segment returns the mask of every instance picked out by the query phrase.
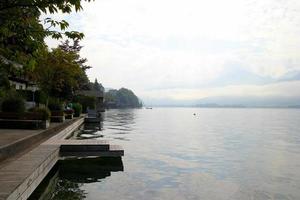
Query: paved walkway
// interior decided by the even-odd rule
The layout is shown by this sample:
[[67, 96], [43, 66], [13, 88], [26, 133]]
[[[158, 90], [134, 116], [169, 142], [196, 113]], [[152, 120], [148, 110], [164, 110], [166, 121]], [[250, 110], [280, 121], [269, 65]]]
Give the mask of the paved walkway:
[[[41, 129], [37, 130], [35, 130], [13, 129], [0, 129], [0, 148], [7, 145], [10, 145], [11, 143], [15, 143], [16, 141], [24, 139], [24, 138], [32, 136], [40, 133], [46, 130]], [[62, 123], [51, 123], [49, 128], [52, 128], [57, 126]]]
[[0, 129], [0, 169], [5, 164], [21, 156], [36, 147], [41, 143], [45, 141], [51, 137], [58, 132], [66, 127], [76, 119], [67, 120], [63, 123], [52, 123], [48, 129], [31, 130], [19, 129]]
[[[55, 143], [49, 144], [44, 140], [49, 141], [49, 135], [53, 138], [63, 138], [68, 135], [83, 123], [83, 117], [78, 119], [70, 120], [63, 123], [54, 124], [46, 130], [26, 131], [24, 137], [19, 133], [24, 130], [10, 130], [7, 132], [15, 133], [17, 139], [19, 135], [19, 140], [26, 139], [26, 137], [33, 137], [36, 135], [44, 135], [42, 139], [37, 143], [33, 143], [21, 153], [8, 158], [0, 163], [0, 200], [22, 200], [27, 199], [59, 159], [59, 153], [60, 145]], [[11, 139], [6, 139], [7, 143], [3, 142], [1, 143], [10, 146], [15, 146], [14, 142], [10, 143]], [[52, 132], [50, 134], [43, 134], [48, 131]], [[27, 139], [25, 143], [29, 142]], [[7, 146], [1, 146], [5, 148]]]
[[[1, 137], [6, 140], [1, 141], [2, 147], [8, 155], [11, 150], [7, 151], [7, 149], [12, 149], [13, 152], [21, 144], [23, 149], [22, 153], [0, 162], [0, 200], [22, 200], [27, 199], [48, 173], [55, 164], [60, 158], [60, 156], [78, 156], [83, 157], [90, 156], [119, 157], [124, 155], [124, 151], [121, 146], [111, 145], [106, 141], [102, 140], [65, 140], [68, 136], [82, 124], [84, 120], [82, 117], [59, 125], [52, 124], [53, 127], [46, 130], [29, 131], [17, 130], [9, 130]], [[17, 139], [24, 141], [21, 143], [14, 143], [12, 139], [9, 136], [9, 131]], [[43, 134], [42, 140], [41, 138], [35, 143], [36, 139], [31, 139]], [[30, 148], [27, 148], [22, 144], [30, 142]], [[15, 148], [10, 148], [11, 145]], [[29, 137], [26, 141], [25, 139]]]

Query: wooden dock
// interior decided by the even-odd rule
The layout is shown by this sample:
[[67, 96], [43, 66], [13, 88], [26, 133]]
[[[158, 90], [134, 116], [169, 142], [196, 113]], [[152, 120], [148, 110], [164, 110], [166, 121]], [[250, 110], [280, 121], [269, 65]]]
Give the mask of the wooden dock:
[[44, 130], [33, 130], [11, 129], [0, 129], [0, 163], [8, 158], [14, 157], [18, 155], [18, 154], [22, 154], [29, 149], [45, 141], [65, 129], [68, 129], [73, 124], [80, 120], [79, 124], [82, 123], [82, 119], [78, 118], [76, 119], [68, 120], [63, 123], [52, 123], [48, 129]]
[[27, 199], [32, 193], [60, 158], [65, 156], [80, 157], [98, 156], [107, 157], [119, 157], [124, 155], [124, 151], [120, 146], [114, 145], [110, 145], [107, 141], [101, 140], [66, 140], [67, 137], [82, 124], [84, 119], [83, 118], [76, 121], [54, 136], [27, 153], [13, 161], [7, 163], [0, 168], [0, 200], [20, 200]]

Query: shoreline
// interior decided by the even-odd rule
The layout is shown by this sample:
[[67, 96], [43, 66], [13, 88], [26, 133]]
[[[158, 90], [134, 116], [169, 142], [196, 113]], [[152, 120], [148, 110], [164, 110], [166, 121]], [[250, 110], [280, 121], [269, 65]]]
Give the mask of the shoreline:
[[[80, 117], [73, 120], [68, 121], [49, 130], [42, 131], [35, 135], [28, 138], [32, 138], [44, 136], [38, 143], [33, 143], [33, 140], [25, 139], [23, 141], [23, 154], [19, 151], [13, 155], [14, 154], [8, 154], [6, 159], [0, 162], [0, 200], [8, 200], [27, 199], [34, 191], [44, 179], [56, 163], [65, 155], [74, 157], [81, 156], [86, 157], [90, 156], [113, 157], [120, 157], [124, 155], [124, 151], [121, 146], [113, 145], [109, 145], [107, 141], [87, 140], [83, 141], [77, 140], [68, 140], [67, 138], [84, 123], [84, 117]], [[16, 146], [13, 142], [12, 148]], [[50, 135], [50, 137], [44, 137]], [[29, 148], [25, 148], [26, 145]], [[4, 147], [8, 148], [7, 145]]]

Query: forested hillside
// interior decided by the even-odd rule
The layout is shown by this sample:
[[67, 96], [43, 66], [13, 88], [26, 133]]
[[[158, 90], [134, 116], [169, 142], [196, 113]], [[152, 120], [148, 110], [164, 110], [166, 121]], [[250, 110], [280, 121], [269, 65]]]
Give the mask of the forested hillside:
[[142, 104], [138, 97], [130, 90], [125, 88], [122, 88], [118, 90], [112, 89], [107, 92], [105, 92], [105, 106], [108, 108], [137, 108], [142, 107]]

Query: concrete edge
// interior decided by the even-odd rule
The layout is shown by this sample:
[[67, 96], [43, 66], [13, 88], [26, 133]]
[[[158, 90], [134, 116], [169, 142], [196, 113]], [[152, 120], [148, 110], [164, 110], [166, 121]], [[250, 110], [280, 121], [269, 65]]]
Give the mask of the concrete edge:
[[56, 136], [53, 134], [57, 134], [57, 132], [61, 132], [65, 130], [66, 134], [71, 129], [67, 128], [72, 124], [77, 124], [83, 122], [83, 117], [78, 117], [80, 118], [73, 119], [69, 121], [52, 128], [47, 129], [38, 133], [18, 140], [14, 142], [4, 146], [0, 148], [0, 162], [1, 162], [20, 153], [28, 148], [33, 145], [43, 141], [44, 139], [48, 139], [52, 136]]

